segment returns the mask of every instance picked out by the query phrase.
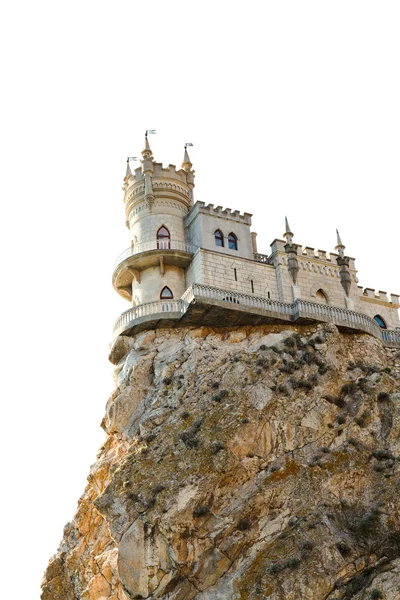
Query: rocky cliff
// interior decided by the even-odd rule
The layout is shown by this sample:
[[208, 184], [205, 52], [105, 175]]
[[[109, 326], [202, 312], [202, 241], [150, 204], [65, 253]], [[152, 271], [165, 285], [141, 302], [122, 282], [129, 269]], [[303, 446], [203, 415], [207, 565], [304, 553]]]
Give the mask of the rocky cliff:
[[102, 425], [108, 436], [91, 471], [74, 520], [66, 526], [60, 548], [48, 565], [43, 584], [42, 600], [120, 600], [154, 598], [177, 600], [220, 600], [268, 598], [274, 600], [400, 599], [400, 351], [387, 350], [372, 336], [341, 333], [333, 326], [275, 326], [216, 329], [173, 329], [144, 332], [132, 338], [118, 337], [109, 357], [115, 367], [117, 388], [108, 402]]

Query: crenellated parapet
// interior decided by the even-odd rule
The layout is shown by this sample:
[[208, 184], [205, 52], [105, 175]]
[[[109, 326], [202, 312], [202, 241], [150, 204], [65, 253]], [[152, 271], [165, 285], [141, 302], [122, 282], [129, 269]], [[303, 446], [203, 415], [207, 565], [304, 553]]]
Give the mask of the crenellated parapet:
[[395, 309], [400, 307], [400, 294], [392, 294], [388, 295], [388, 293], [384, 291], [376, 290], [372, 288], [365, 288], [359, 287], [361, 300], [365, 302], [372, 301], [378, 303], [382, 303], [392, 305]]
[[241, 214], [239, 210], [234, 210], [220, 206], [215, 207], [214, 204], [209, 203], [207, 205], [203, 202], [197, 201], [186, 221], [186, 225], [189, 225], [192, 220], [195, 219], [198, 214], [204, 214], [216, 217], [220, 217], [225, 219], [250, 226], [252, 214], [245, 212]]
[[146, 196], [148, 196], [146, 188], [146, 174], [142, 173], [142, 168], [137, 168], [125, 183], [124, 193], [124, 200], [126, 207], [126, 220], [128, 224], [133, 209], [140, 203], [144, 204], [142, 209], [146, 208], [151, 209], [154, 204], [159, 200], [164, 199], [174, 200], [182, 204], [182, 208], [186, 214], [189, 210], [192, 203], [192, 188], [195, 184], [188, 184], [187, 179], [187, 173], [182, 169], [177, 170], [176, 166], [171, 164], [167, 167], [163, 167], [162, 163], [153, 163], [154, 169], [151, 175], [151, 189], [152, 203], [148, 202]]

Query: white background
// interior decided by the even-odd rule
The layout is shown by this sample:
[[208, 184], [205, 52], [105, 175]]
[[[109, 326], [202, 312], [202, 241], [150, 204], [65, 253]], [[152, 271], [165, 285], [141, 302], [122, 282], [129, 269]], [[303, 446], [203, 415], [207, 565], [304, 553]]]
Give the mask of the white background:
[[104, 434], [98, 425], [113, 384], [107, 353], [114, 318], [130, 306], [111, 289], [111, 272], [116, 256], [129, 245], [121, 189], [127, 155], [140, 155], [145, 128], [158, 130], [150, 140], [156, 161], [181, 165], [185, 140], [195, 144], [189, 152], [196, 171], [195, 199], [253, 213], [253, 230], [258, 232], [259, 252], [268, 253], [271, 240], [282, 235], [286, 213], [297, 243], [333, 251], [337, 226], [350, 256], [356, 256], [362, 286], [400, 293], [398, 262], [400, 125], [399, 36], [400, 7], [398, 1], [275, 1], [153, 2], [88, 0], [16, 2], [4, 4], [0, 14], [1, 98], [1, 309], [2, 487], [2, 547], [8, 562], [2, 562], [2, 598], [38, 598], [42, 573], [61, 539], [63, 526], [72, 517]]

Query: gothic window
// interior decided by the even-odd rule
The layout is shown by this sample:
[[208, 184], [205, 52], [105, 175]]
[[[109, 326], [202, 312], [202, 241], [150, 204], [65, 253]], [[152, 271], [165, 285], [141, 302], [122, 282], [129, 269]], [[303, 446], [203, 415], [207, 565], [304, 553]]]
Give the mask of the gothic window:
[[224, 237], [222, 232], [218, 229], [214, 232], [216, 246], [223, 247], [224, 247]]
[[166, 300], [170, 300], [173, 299], [173, 294], [169, 287], [165, 286], [161, 291], [160, 295], [160, 299]]
[[328, 304], [328, 300], [326, 295], [321, 288], [316, 293], [316, 301], [319, 303], [324, 304]]
[[163, 225], [158, 229], [157, 234], [157, 249], [170, 249], [170, 233], [168, 229]]
[[374, 320], [382, 329], [386, 329], [387, 327], [386, 323], [385, 322], [380, 315], [376, 315], [374, 318]]
[[228, 245], [229, 249], [236, 250], [238, 249], [237, 236], [233, 233], [231, 232], [228, 237]]

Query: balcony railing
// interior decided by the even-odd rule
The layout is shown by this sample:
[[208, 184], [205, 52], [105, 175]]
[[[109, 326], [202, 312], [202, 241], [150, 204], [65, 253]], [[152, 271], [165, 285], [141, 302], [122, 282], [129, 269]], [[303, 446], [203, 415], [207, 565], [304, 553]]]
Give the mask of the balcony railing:
[[276, 301], [261, 297], [231, 291], [195, 283], [188, 289], [182, 297], [182, 300], [190, 303], [194, 298], [214, 299], [229, 302], [243, 306], [247, 306], [285, 315], [293, 315], [293, 304]]
[[262, 254], [258, 253], [254, 253], [253, 258], [254, 256], [254, 261], [266, 264], [270, 264], [269, 260], [269, 256], [267, 255]]
[[196, 246], [188, 244], [184, 242], [169, 240], [153, 240], [153, 241], [141, 243], [135, 245], [127, 249], [119, 255], [115, 263], [115, 267], [117, 266], [127, 259], [137, 254], [154, 250], [175, 250], [187, 253], [194, 254], [198, 248]]
[[169, 313], [179, 313], [183, 314], [187, 310], [187, 305], [180, 299], [178, 300], [162, 300], [141, 304], [133, 307], [122, 313], [115, 323], [114, 328], [114, 335], [123, 327], [129, 324], [130, 322], [144, 317]]
[[168, 319], [168, 313], [174, 318], [178, 319], [186, 313], [190, 307], [191, 303], [202, 300], [206, 302], [212, 300], [222, 301], [233, 304], [232, 308], [239, 307], [245, 307], [259, 309], [270, 314], [266, 315], [281, 320], [295, 322], [300, 318], [310, 319], [315, 321], [330, 322], [336, 325], [368, 333], [381, 340], [384, 344], [393, 348], [400, 348], [400, 329], [390, 330], [381, 329], [373, 319], [362, 313], [328, 305], [298, 299], [292, 303], [286, 303], [252, 295], [240, 293], [195, 283], [186, 290], [180, 300], [161, 300], [138, 305], [124, 312], [117, 320], [114, 327], [114, 335], [118, 335], [122, 328], [132, 322], [143, 317], [157, 315]]

